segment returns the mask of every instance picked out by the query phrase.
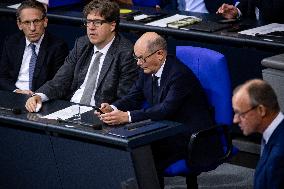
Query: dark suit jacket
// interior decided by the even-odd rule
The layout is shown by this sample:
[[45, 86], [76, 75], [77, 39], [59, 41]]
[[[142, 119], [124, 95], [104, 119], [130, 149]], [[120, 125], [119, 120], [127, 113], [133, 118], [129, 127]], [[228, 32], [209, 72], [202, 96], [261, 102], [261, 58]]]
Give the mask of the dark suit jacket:
[[[41, 86], [47, 81], [52, 79], [59, 68], [60, 68], [69, 52], [67, 44], [63, 40], [59, 39], [52, 35], [46, 32], [41, 44], [38, 55], [36, 66], [34, 71], [33, 80], [32, 86], [34, 91]], [[12, 91], [16, 89], [15, 83], [16, 83], [21, 66], [26, 43], [24, 33], [17, 33], [7, 38], [4, 43], [3, 48], [0, 65], [0, 89]]]
[[237, 7], [238, 7], [244, 17], [248, 17], [254, 19], [256, 18], [255, 13], [255, 7], [259, 7], [259, 12], [260, 20], [267, 22], [273, 22], [284, 23], [284, 1], [282, 0], [240, 0], [240, 2]]
[[282, 121], [278, 127], [275, 130], [271, 136], [267, 144], [265, 145], [262, 156], [261, 156], [255, 171], [254, 185], [254, 189], [283, 189], [284, 187], [284, 132], [284, 121]]
[[[109, 49], [103, 63], [99, 77], [95, 97], [96, 105], [99, 106], [103, 102], [111, 103], [125, 95], [137, 77], [137, 66], [132, 56], [133, 50], [133, 45], [123, 37], [119, 35], [117, 35]], [[87, 36], [83, 36], [76, 40], [74, 47], [66, 59], [63, 66], [59, 70], [53, 79], [36, 91], [42, 93], [46, 94], [49, 99], [63, 98], [69, 101], [73, 95], [82, 84], [86, 76], [93, 52], [93, 44], [91, 44]]]
[[[163, 169], [168, 164], [178, 159], [184, 158], [186, 154], [186, 148], [187, 142], [192, 132], [202, 129], [208, 128], [211, 124], [211, 120], [209, 112], [209, 106], [205, 95], [198, 80], [189, 68], [172, 57], [168, 56], [164, 68], [161, 78], [161, 82], [158, 101], [158, 104], [151, 104], [152, 100], [152, 78], [151, 74], [145, 74], [141, 72], [138, 79], [130, 90], [129, 94], [122, 99], [112, 104], [119, 109], [125, 111], [130, 111], [131, 118], [133, 122], [147, 119], [158, 120], [170, 120], [183, 123], [187, 126], [188, 131], [181, 135], [169, 138], [158, 143], [153, 146], [154, 150], [153, 151], [156, 161], [164, 160], [162, 164], [157, 166]], [[139, 109], [145, 100], [150, 104], [150, 108], [145, 108]], [[166, 157], [170, 155], [172, 157]]]

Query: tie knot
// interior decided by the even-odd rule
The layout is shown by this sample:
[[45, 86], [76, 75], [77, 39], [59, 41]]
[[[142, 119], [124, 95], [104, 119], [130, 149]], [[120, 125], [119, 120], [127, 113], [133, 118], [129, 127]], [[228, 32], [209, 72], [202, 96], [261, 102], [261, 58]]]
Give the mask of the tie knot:
[[99, 51], [96, 51], [95, 53], [96, 57], [99, 57], [103, 55], [104, 54]]
[[36, 51], [35, 50], [36, 45], [32, 43], [29, 44], [31, 45], [29, 45], [32, 50], [32, 51]]

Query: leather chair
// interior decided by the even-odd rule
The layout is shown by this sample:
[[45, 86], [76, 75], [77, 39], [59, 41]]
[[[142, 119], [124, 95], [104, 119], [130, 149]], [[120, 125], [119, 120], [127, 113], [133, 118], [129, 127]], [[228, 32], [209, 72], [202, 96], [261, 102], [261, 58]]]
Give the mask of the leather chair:
[[187, 188], [198, 188], [197, 180], [197, 176], [202, 172], [213, 170], [219, 165], [229, 159], [232, 155], [237, 153], [238, 150], [232, 146], [232, 141], [230, 137], [229, 131], [232, 124], [233, 114], [231, 101], [232, 95], [231, 83], [227, 66], [227, 62], [224, 55], [212, 50], [204, 48], [188, 46], [176, 46], [176, 54], [177, 58], [191, 69], [200, 81], [202, 86], [204, 89], [210, 104], [213, 110], [216, 126], [192, 134], [188, 147], [188, 158], [179, 160], [165, 169], [165, 176], [186, 176]]

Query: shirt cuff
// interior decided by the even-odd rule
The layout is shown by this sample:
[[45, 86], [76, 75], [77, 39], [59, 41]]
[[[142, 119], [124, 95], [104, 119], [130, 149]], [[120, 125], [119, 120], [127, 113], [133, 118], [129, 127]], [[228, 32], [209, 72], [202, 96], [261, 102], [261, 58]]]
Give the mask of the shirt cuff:
[[130, 124], [132, 121], [130, 113], [130, 111], [127, 111], [128, 115], [128, 120]]
[[45, 94], [41, 93], [33, 93], [36, 95], [40, 96], [43, 103], [44, 102], [45, 102], [49, 100], [49, 99]]

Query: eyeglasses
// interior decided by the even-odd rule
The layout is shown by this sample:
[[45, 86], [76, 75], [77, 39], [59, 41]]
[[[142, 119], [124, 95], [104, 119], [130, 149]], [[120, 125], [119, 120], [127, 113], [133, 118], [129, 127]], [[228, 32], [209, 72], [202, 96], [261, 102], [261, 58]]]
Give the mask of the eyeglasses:
[[32, 22], [34, 26], [39, 26], [42, 22], [45, 17], [44, 15], [41, 19], [37, 19], [30, 21], [20, 21], [21, 24], [27, 27], [31, 26]]
[[108, 23], [108, 21], [104, 20], [97, 19], [93, 20], [86, 19], [84, 22], [84, 25], [88, 27], [92, 26], [99, 27], [103, 24], [106, 23]]
[[258, 107], [258, 105], [254, 106], [246, 111], [242, 112], [235, 112], [235, 116], [239, 117], [237, 118], [242, 118], [243, 119], [247, 113], [248, 113]]
[[138, 61], [142, 61], [144, 64], [146, 61], [146, 59], [150, 57], [160, 50], [162, 49], [159, 49], [155, 51], [144, 58], [142, 57], [138, 57], [134, 54], [133, 53], [133, 57], [138, 63]]

